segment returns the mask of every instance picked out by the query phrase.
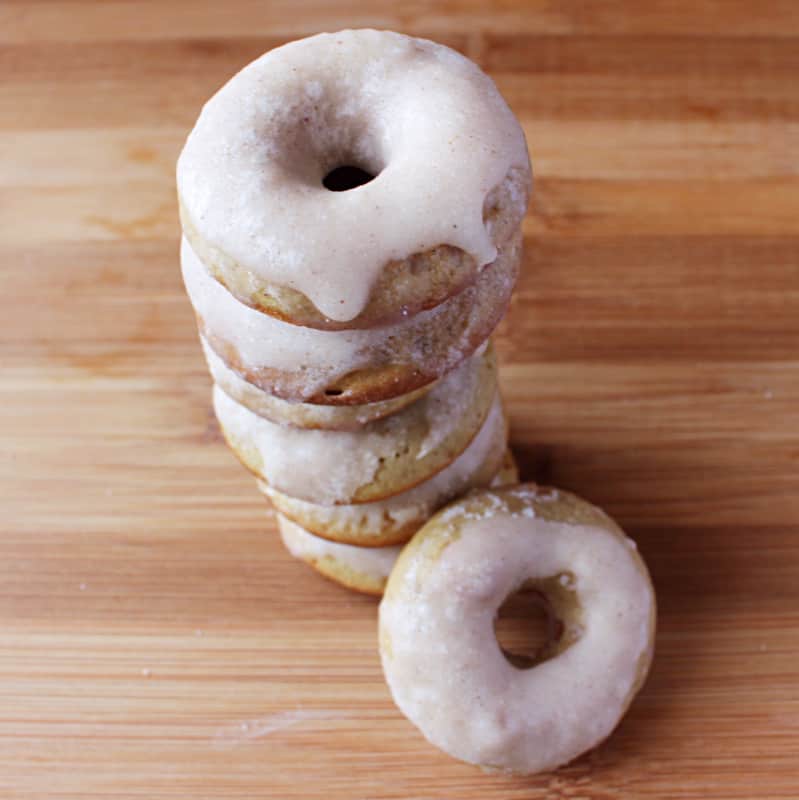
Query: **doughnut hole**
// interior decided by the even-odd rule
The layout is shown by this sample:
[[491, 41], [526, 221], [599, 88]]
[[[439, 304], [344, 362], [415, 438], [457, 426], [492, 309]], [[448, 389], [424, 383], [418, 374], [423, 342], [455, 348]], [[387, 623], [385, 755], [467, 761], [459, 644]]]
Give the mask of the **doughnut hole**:
[[494, 623], [494, 633], [501, 651], [510, 664], [519, 669], [529, 669], [554, 657], [566, 649], [579, 638], [581, 630], [581, 614], [573, 574], [565, 572], [545, 579], [526, 581], [506, 598], [498, 610]]
[[339, 192], [349, 190], [365, 184], [373, 180], [375, 176], [357, 166], [347, 165], [336, 167], [325, 175], [322, 182], [325, 188], [331, 191]]
[[282, 109], [279, 115], [272, 119], [268, 133], [272, 155], [292, 181], [306, 186], [336, 192], [347, 191], [363, 185], [377, 177], [387, 164], [387, 148], [380, 133], [373, 124], [373, 113], [366, 103], [366, 98], [353, 97], [350, 89], [332, 80], [324, 84], [317, 83], [299, 98], [297, 102]]

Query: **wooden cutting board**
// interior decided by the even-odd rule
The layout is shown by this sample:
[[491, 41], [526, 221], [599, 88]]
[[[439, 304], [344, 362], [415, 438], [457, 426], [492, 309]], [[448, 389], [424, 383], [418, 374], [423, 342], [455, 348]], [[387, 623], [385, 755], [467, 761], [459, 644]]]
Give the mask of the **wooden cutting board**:
[[[0, 8], [0, 782], [1, 798], [482, 798], [798, 798], [799, 794], [799, 7], [794, 0], [708, 0], [394, 3], [386, 2], [116, 2], [3, 0]], [[369, 24], [436, 38], [464, 51], [489, 70], [525, 126], [537, 173], [537, 196], [527, 220], [524, 274], [497, 340], [514, 445], [526, 476], [569, 488], [606, 507], [635, 537], [653, 572], [660, 604], [656, 659], [651, 677], [620, 729], [604, 746], [558, 773], [527, 779], [488, 777], [435, 751], [395, 709], [382, 679], [376, 647], [376, 602], [337, 589], [286, 555], [256, 487], [221, 443], [210, 409], [209, 385], [178, 271], [174, 163], [182, 141], [204, 100], [237, 69], [272, 45], [320, 30]]]

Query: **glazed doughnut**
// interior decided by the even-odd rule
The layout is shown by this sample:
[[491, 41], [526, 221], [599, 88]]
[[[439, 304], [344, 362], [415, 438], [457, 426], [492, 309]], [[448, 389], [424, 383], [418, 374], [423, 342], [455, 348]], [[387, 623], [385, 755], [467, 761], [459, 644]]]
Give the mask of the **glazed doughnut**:
[[431, 383], [416, 390], [387, 400], [359, 405], [325, 405], [287, 401], [267, 393], [246, 381], [226, 365], [201, 335], [201, 343], [210, 373], [215, 383], [232, 398], [255, 413], [275, 423], [310, 429], [337, 430], [355, 430], [366, 424], [390, 415], [406, 407], [426, 394], [435, 384]]
[[313, 567], [320, 574], [349, 589], [370, 595], [381, 596], [387, 579], [403, 545], [367, 548], [332, 542], [314, 535], [278, 512], [277, 517], [279, 532], [284, 545], [291, 555]]
[[262, 480], [285, 494], [320, 504], [349, 504], [383, 499], [411, 488], [443, 469], [464, 450], [480, 429], [496, 394], [496, 360], [490, 347], [482, 356], [474, 356], [444, 378], [422, 398], [394, 415], [376, 421], [354, 431], [304, 430], [276, 424], [259, 416], [233, 400], [218, 387], [214, 387], [214, 407], [225, 439], [244, 465]]
[[[380, 650], [385, 675], [396, 704], [432, 743], [458, 759], [493, 770], [524, 774], [554, 769], [600, 743], [613, 730], [646, 677], [652, 654], [655, 623], [655, 598], [648, 572], [633, 543], [604, 512], [568, 493], [524, 484], [511, 488], [477, 491], [435, 515], [405, 547], [391, 574], [380, 609]], [[521, 588], [539, 590], [546, 595], [563, 627], [563, 634], [530, 669], [513, 667], [500, 648], [492, 626], [502, 602]]]
[[486, 341], [506, 310], [519, 268], [522, 236], [518, 231], [501, 250], [495, 263], [483, 270], [474, 284], [430, 311], [425, 311], [393, 325], [370, 330], [322, 331], [288, 324], [241, 304], [206, 272], [184, 237], [181, 247], [181, 263], [187, 292], [195, 310], [202, 336], [226, 365], [249, 383], [284, 400], [327, 405], [369, 404], [391, 399], [423, 387], [454, 368]]
[[[272, 50], [242, 69], [206, 103], [178, 159], [177, 179], [184, 232], [209, 271], [243, 303], [294, 324], [323, 328], [372, 327], [434, 307], [472, 282], [518, 227], [524, 215], [532, 182], [524, 133], [492, 81], [470, 60], [443, 45], [386, 31], [352, 30], [314, 36]], [[341, 167], [361, 170], [365, 183], [328, 190], [330, 174]]]
[[[383, 547], [408, 541], [436, 510], [450, 500], [471, 488], [488, 485], [500, 468], [507, 441], [507, 425], [498, 394], [481, 428], [464, 451], [441, 471], [410, 489], [383, 500], [351, 505], [326, 505], [293, 498], [262, 483], [258, 484], [280, 513], [315, 535], [336, 542], [363, 547]], [[513, 474], [515, 468], [511, 466], [502, 474]]]
[[[314, 535], [278, 512], [277, 518], [280, 535], [285, 546], [294, 557], [307, 563], [321, 574], [346, 588], [363, 593], [378, 596], [382, 595], [387, 579], [402, 549], [402, 545], [382, 547], [361, 547], [332, 542]], [[518, 475], [511, 451], [507, 450], [501, 469], [490, 483], [499, 486], [517, 482]]]

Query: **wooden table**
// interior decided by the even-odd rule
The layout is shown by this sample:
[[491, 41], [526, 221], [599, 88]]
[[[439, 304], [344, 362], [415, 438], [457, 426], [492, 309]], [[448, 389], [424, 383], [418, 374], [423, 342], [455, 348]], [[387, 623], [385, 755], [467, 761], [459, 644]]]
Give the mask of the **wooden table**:
[[[795, 0], [476, 2], [117, 2], [4, 0], [0, 6], [0, 493], [0, 798], [33, 798], [482, 798], [793, 798], [799, 796], [799, 8]], [[489, 70], [525, 126], [537, 173], [537, 196], [527, 220], [524, 274], [498, 338], [502, 378], [524, 474], [574, 490], [605, 507], [635, 536], [654, 576], [661, 606], [653, 675], [611, 741], [564, 771], [527, 780], [488, 777], [439, 753], [395, 710], [382, 679], [376, 646], [376, 602], [337, 589], [286, 555], [256, 488], [223, 445], [210, 411], [208, 380], [178, 272], [174, 161], [203, 100], [238, 68], [269, 47], [320, 30], [370, 24], [432, 37], [463, 50]]]

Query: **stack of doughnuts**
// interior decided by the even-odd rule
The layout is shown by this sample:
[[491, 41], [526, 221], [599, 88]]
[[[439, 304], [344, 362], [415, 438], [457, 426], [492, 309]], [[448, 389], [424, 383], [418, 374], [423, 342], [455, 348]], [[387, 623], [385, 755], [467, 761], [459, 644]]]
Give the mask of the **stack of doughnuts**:
[[350, 588], [381, 594], [395, 552], [440, 507], [469, 489], [515, 478], [507, 451], [507, 425], [498, 392], [496, 358], [488, 338], [507, 309], [521, 261], [521, 225], [530, 195], [531, 174], [524, 134], [491, 80], [469, 60], [442, 45], [389, 32], [358, 30], [311, 37], [270, 51], [237, 74], [206, 104], [179, 158], [178, 185], [182, 226], [181, 265], [214, 386], [213, 403], [225, 439], [277, 510], [282, 538], [291, 552]]
[[[508, 304], [520, 265], [521, 227], [532, 187], [525, 135], [492, 82], [471, 62], [444, 46], [388, 32], [361, 30], [315, 36], [271, 51], [234, 76], [205, 106], [178, 161], [182, 270], [214, 386], [213, 405], [225, 439], [276, 509], [280, 535], [290, 553], [348, 588], [381, 596], [379, 646], [384, 672], [396, 704], [432, 743], [456, 757], [487, 769], [526, 774], [558, 767], [608, 736], [646, 677], [652, 653], [655, 599], [645, 566], [633, 544], [603, 512], [570, 494], [517, 483], [490, 337]], [[513, 594], [528, 592], [548, 603], [559, 632], [532, 657], [504, 651], [493, 629], [500, 605]]]

